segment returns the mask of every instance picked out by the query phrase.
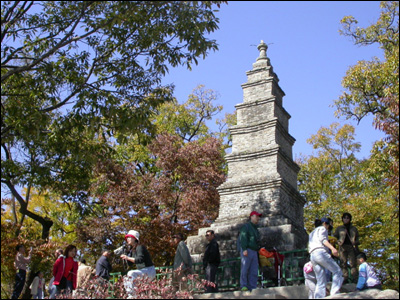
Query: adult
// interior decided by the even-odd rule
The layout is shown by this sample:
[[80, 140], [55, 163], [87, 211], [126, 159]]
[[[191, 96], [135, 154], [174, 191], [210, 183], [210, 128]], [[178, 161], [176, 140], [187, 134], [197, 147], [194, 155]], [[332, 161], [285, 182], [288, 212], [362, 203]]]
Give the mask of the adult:
[[380, 281], [373, 267], [366, 262], [367, 258], [365, 253], [362, 252], [357, 255], [357, 261], [359, 265], [359, 275], [357, 284], [356, 289], [360, 291], [362, 290], [369, 289], [378, 289], [382, 290], [382, 286]]
[[98, 276], [98, 279], [100, 283], [107, 283], [107, 285], [110, 278], [110, 274], [112, 270], [112, 266], [110, 262], [111, 254], [112, 253], [110, 250], [104, 249], [100, 258], [97, 260], [96, 265], [96, 276]]
[[356, 283], [358, 274], [357, 267], [357, 263], [356, 256], [358, 251], [359, 239], [359, 235], [358, 231], [356, 227], [352, 225], [352, 214], [345, 212], [342, 216], [343, 225], [337, 227], [334, 235], [337, 239], [337, 242], [339, 246], [339, 253], [340, 263], [342, 270], [345, 284], [348, 282], [349, 275], [347, 266], [347, 262], [349, 263], [351, 270], [351, 276]]
[[[313, 269], [312, 262], [310, 261], [304, 265], [303, 269], [303, 273], [305, 280], [305, 284], [307, 287], [309, 292], [308, 293], [308, 299], [314, 299], [315, 297], [315, 292], [317, 281], [316, 275]], [[333, 221], [331, 218], [327, 218], [329, 222], [328, 235], [328, 241], [333, 245], [331, 242], [330, 238], [329, 233], [333, 228]], [[327, 282], [331, 281], [332, 274], [331, 273], [328, 269], [325, 269]], [[317, 227], [322, 226], [322, 223], [320, 219], [315, 219], [314, 224], [314, 228], [319, 228]], [[328, 253], [331, 254], [331, 249], [327, 249]]]
[[[57, 286], [53, 284], [54, 280], [54, 276], [53, 276], [50, 281], [49, 284], [49, 289], [48, 287], [49, 293], [49, 299], [54, 299], [57, 291]], [[63, 250], [61, 249], [57, 249], [54, 254], [55, 260], [55, 261], [61, 256], [63, 256]]]
[[128, 263], [135, 264], [137, 269], [128, 271], [127, 276], [124, 282], [125, 288], [128, 293], [133, 293], [134, 282], [137, 278], [145, 276], [149, 277], [150, 279], [154, 279], [156, 276], [156, 271], [149, 252], [145, 246], [140, 243], [140, 233], [134, 230], [130, 230], [125, 236], [126, 243], [129, 245], [132, 250], [129, 255], [125, 254], [120, 255], [120, 258], [128, 262]]
[[89, 267], [86, 263], [86, 260], [82, 258], [79, 262], [78, 264], [77, 283], [76, 290], [84, 290], [87, 285], [89, 282], [92, 276], [95, 271], [90, 265]]
[[249, 222], [242, 226], [239, 237], [240, 239], [241, 268], [240, 281], [240, 285], [241, 291], [251, 291], [257, 287], [258, 273], [258, 252], [261, 248], [260, 243], [260, 234], [257, 228], [257, 225], [262, 214], [255, 211], [250, 212], [250, 218]]
[[211, 282], [216, 286], [207, 285], [206, 289], [206, 293], [218, 292], [218, 289], [216, 285], [216, 274], [221, 260], [220, 255], [219, 246], [215, 238], [215, 234], [213, 230], [207, 230], [206, 234], [205, 236], [208, 242], [204, 256], [203, 261], [203, 268], [205, 271], [205, 279], [210, 282]]
[[326, 218], [321, 218], [322, 225], [312, 231], [309, 236], [308, 248], [312, 264], [317, 280], [314, 297], [317, 298], [324, 298], [326, 295], [326, 274], [325, 269], [328, 269], [333, 275], [332, 283], [330, 295], [333, 295], [339, 293], [343, 280], [342, 272], [340, 268], [333, 259], [328, 251], [330, 249], [333, 256], [338, 256], [338, 251], [329, 243], [328, 238], [329, 220]]
[[25, 257], [25, 246], [20, 244], [16, 246], [16, 255], [14, 265], [17, 270], [17, 272], [15, 278], [15, 283], [14, 288], [11, 299], [18, 299], [23, 289], [26, 279], [26, 274], [27, 266], [31, 260], [32, 250], [32, 248], [30, 249], [28, 257]]
[[187, 290], [188, 286], [187, 285], [187, 278], [186, 276], [192, 273], [192, 261], [189, 250], [187, 246], [184, 241], [184, 237], [182, 233], [178, 233], [172, 236], [172, 240], [173, 244], [178, 247], [177, 248], [174, 259], [173, 270], [173, 284], [176, 289], [183, 290]]
[[64, 251], [64, 254], [57, 259], [53, 267], [53, 273], [54, 279], [53, 284], [57, 287], [56, 295], [63, 293], [72, 293], [72, 291], [76, 289], [77, 281], [78, 262], [74, 259], [76, 255], [77, 250], [76, 246], [72, 245], [68, 245]]
[[35, 275], [33, 280], [30, 286], [32, 298], [35, 299], [43, 299], [45, 284], [44, 278], [43, 276], [43, 272], [39, 271], [35, 274]]
[[[335, 245], [337, 244], [337, 240], [333, 235], [333, 219], [332, 219], [328, 217], [327, 219], [329, 220], [328, 236], [328, 240], [330, 244], [334, 246], [336, 249]], [[326, 273], [327, 282], [331, 282], [332, 280], [332, 276], [331, 272], [327, 269], [326, 270], [325, 269]], [[328, 251], [331, 255], [331, 251], [329, 250]]]

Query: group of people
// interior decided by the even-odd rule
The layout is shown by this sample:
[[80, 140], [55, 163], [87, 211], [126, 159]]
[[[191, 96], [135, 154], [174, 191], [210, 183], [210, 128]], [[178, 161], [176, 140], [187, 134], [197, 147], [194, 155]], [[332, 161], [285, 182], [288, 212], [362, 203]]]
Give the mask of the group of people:
[[[309, 238], [308, 249], [310, 256], [310, 261], [306, 263], [303, 269], [305, 279], [305, 283], [309, 290], [309, 299], [322, 298], [326, 297], [326, 285], [332, 275], [332, 285], [330, 291], [330, 296], [339, 293], [343, 283], [348, 281], [349, 275], [348, 273], [347, 262], [349, 263], [353, 280], [357, 281], [357, 290], [362, 290], [372, 288], [382, 289], [381, 284], [372, 266], [367, 263], [366, 254], [358, 250], [359, 240], [359, 236], [357, 228], [351, 224], [352, 218], [351, 213], [344, 213], [342, 216], [343, 225], [339, 226], [332, 237], [328, 235], [332, 234], [333, 222], [330, 218], [322, 218], [315, 221], [315, 229], [310, 233]], [[336, 262], [332, 256], [339, 257], [340, 261], [340, 267]], [[339, 252], [334, 245], [336, 241], [339, 247]], [[359, 266], [359, 270], [357, 270], [357, 262]]]
[[[183, 234], [179, 233], [173, 236], [173, 241], [177, 249], [174, 259], [173, 270], [173, 285], [178, 289], [186, 290], [188, 288], [187, 283], [187, 276], [193, 273], [192, 266], [193, 265], [189, 250], [185, 243]], [[215, 238], [215, 232], [212, 230], [207, 230], [205, 236], [208, 243], [203, 258], [203, 268], [205, 272], [205, 279], [212, 284], [206, 285], [206, 293], [218, 292], [218, 288], [216, 284], [216, 276], [218, 267], [221, 261], [220, 255], [219, 246]]]
[[[333, 233], [333, 220], [325, 217], [315, 221], [315, 228], [309, 235], [308, 249], [310, 256], [310, 261], [306, 263], [303, 269], [306, 285], [309, 289], [309, 298], [322, 298], [326, 296], [326, 286], [328, 281], [333, 280], [329, 294], [333, 295], [339, 292], [343, 283], [348, 281], [348, 275], [347, 261], [349, 263], [353, 280], [357, 280], [357, 290], [362, 290], [368, 288], [381, 288], [381, 284], [372, 266], [368, 265], [366, 254], [358, 251], [359, 237], [357, 228], [351, 224], [352, 216], [348, 213], [344, 213], [342, 217], [343, 224]], [[105, 249], [97, 261], [95, 270], [86, 265], [84, 260], [78, 262], [74, 259], [78, 251], [74, 245], [70, 245], [64, 250], [58, 249], [55, 254], [56, 260], [53, 267], [53, 277], [50, 282], [49, 287], [50, 299], [66, 291], [79, 290], [91, 276], [95, 274], [99, 283], [108, 283], [112, 269], [110, 258], [113, 253], [119, 256], [125, 265], [130, 269], [124, 279], [124, 285], [127, 292], [133, 295], [135, 279], [142, 276], [146, 276], [153, 280], [156, 276], [156, 271], [150, 253], [140, 241], [139, 231], [131, 230], [125, 235], [126, 244], [113, 251]], [[238, 239], [238, 246], [241, 258], [240, 291], [250, 291], [257, 288], [259, 261], [259, 252], [261, 248], [260, 234], [257, 227], [261, 214], [256, 211], [252, 211], [248, 222], [241, 227]], [[172, 282], [176, 289], [187, 289], [187, 276], [192, 273], [192, 260], [187, 246], [184, 241], [184, 234], [178, 233], [172, 236], [172, 242], [177, 247], [174, 261]], [[206, 292], [217, 292], [216, 277], [218, 267], [221, 261], [219, 246], [216, 240], [214, 231], [208, 230], [205, 236], [208, 242], [203, 259], [203, 264], [206, 280], [212, 283], [206, 287]], [[32, 248], [26, 258], [24, 245], [18, 245], [15, 263], [17, 270], [15, 286], [12, 298], [17, 299], [22, 291], [26, 278], [27, 264], [31, 261]], [[43, 299], [44, 285], [43, 273], [38, 271], [30, 287], [34, 299]], [[340, 257], [340, 266], [334, 261], [333, 257]], [[131, 269], [135, 263], [137, 269]], [[337, 242], [339, 250], [334, 247]], [[357, 261], [359, 266], [357, 271]]]
[[[59, 249], [55, 251], [55, 261], [52, 272], [53, 276], [50, 281], [48, 289], [49, 293], [49, 299], [54, 299], [57, 295], [79, 291], [84, 292], [83, 288], [90, 278], [95, 275], [99, 284], [108, 284], [112, 267], [110, 260], [112, 253], [118, 255], [125, 265], [130, 269], [124, 279], [124, 286], [127, 293], [133, 296], [135, 279], [142, 276], [146, 276], [153, 280], [156, 276], [156, 270], [149, 252], [145, 246], [140, 243], [140, 235], [138, 231], [130, 230], [125, 236], [126, 244], [119, 248], [113, 251], [107, 249], [103, 249], [101, 257], [97, 260], [95, 269], [87, 265], [84, 259], [78, 262], [75, 258], [77, 254], [77, 250], [76, 246], [72, 245], [67, 246], [65, 250]], [[187, 289], [187, 275], [192, 274], [192, 260], [187, 246], [184, 241], [184, 237], [182, 233], [178, 233], [172, 236], [172, 242], [177, 248], [174, 260], [173, 269], [173, 284], [177, 289]], [[218, 244], [215, 240], [215, 233], [210, 229], [206, 234], [206, 238], [209, 242], [204, 256], [203, 264], [207, 280], [215, 284], [206, 287], [208, 292], [216, 291], [215, 280], [216, 273], [220, 260], [220, 254]], [[11, 299], [18, 299], [23, 289], [26, 279], [26, 275], [27, 265], [30, 263], [32, 255], [32, 247], [29, 252], [29, 256], [25, 257], [25, 248], [22, 244], [16, 247], [17, 252], [14, 264], [17, 270], [14, 289]], [[35, 299], [44, 299], [45, 284], [42, 271], [38, 271], [35, 275], [33, 282], [30, 286], [32, 297]], [[136, 265], [136, 269], [133, 269], [133, 265]]]
[[[382, 289], [381, 284], [373, 267], [366, 262], [367, 258], [365, 253], [359, 251], [358, 246], [360, 243], [358, 230], [352, 223], [352, 218], [351, 214], [346, 212], [342, 216], [343, 225], [337, 227], [333, 233], [333, 220], [330, 218], [322, 218], [315, 221], [315, 228], [309, 235], [308, 249], [310, 256], [310, 261], [306, 263], [303, 269], [304, 271], [305, 283], [309, 290], [309, 299], [326, 297], [326, 288], [328, 280], [333, 282], [330, 291], [330, 296], [339, 293], [343, 283], [347, 283], [349, 279], [348, 264], [350, 267], [350, 271], [353, 281], [357, 282], [356, 290], [362, 290], [372, 288]], [[256, 211], [251, 211], [249, 222], [241, 227], [238, 240], [238, 246], [241, 257], [241, 264], [240, 285], [241, 291], [250, 291], [257, 288], [259, 264], [259, 254], [261, 247], [260, 233], [257, 228], [258, 221], [262, 215]], [[338, 256], [340, 261], [340, 267], [333, 258]], [[334, 248], [336, 243], [339, 249]]]

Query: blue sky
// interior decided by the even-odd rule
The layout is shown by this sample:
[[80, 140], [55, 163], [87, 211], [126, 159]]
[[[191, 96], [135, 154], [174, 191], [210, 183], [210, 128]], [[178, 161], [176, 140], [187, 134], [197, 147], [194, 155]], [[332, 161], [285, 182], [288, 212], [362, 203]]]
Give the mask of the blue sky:
[[286, 95], [283, 99], [283, 106], [291, 116], [289, 123], [289, 132], [296, 140], [293, 150], [294, 159], [301, 154], [310, 155], [315, 151], [306, 141], [322, 127], [327, 127], [334, 122], [353, 124], [356, 128], [356, 139], [362, 146], [358, 158], [367, 158], [374, 141], [384, 136], [372, 127], [372, 117], [362, 120], [360, 124], [343, 118], [338, 119], [334, 115], [333, 101], [339, 97], [343, 90], [341, 81], [349, 67], [361, 60], [369, 60], [375, 56], [383, 58], [383, 51], [376, 45], [356, 47], [350, 38], [339, 34], [341, 27], [340, 21], [344, 16], [351, 15], [357, 18], [359, 27], [366, 27], [378, 21], [380, 12], [379, 1], [295, 1], [233, 1], [221, 6], [216, 14], [220, 21], [218, 30], [210, 35], [219, 44], [219, 51], [211, 53], [190, 71], [183, 67], [172, 69], [162, 83], [175, 83], [175, 96], [182, 104], [197, 85], [202, 84], [208, 89], [216, 91], [220, 96], [217, 103], [223, 105], [224, 109], [220, 118], [227, 112], [232, 113], [235, 109], [235, 105], [244, 101], [241, 85], [247, 81], [246, 72], [251, 69], [259, 54], [256, 47], [262, 39], [268, 46], [267, 54], [276, 73], [280, 79], [279, 83]]

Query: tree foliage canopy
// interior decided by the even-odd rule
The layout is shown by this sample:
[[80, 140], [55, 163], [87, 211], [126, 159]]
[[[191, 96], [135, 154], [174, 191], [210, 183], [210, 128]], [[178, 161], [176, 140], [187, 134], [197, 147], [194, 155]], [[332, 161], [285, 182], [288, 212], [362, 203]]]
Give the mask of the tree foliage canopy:
[[2, 148], [1, 181], [19, 201], [22, 213], [43, 224], [43, 238], [47, 238], [52, 222], [27, 209], [28, 199], [24, 199], [17, 189], [23, 186], [44, 189], [49, 188], [63, 195], [70, 195], [86, 189], [90, 182], [90, 173], [99, 156], [108, 157], [113, 151], [111, 141], [125, 142], [128, 135], [137, 132], [149, 132], [155, 129], [150, 120], [161, 103], [172, 99], [173, 86], [161, 86], [161, 79], [171, 66], [185, 65], [189, 68], [200, 57], [204, 58], [211, 50], [217, 50], [216, 42], [206, 36], [217, 29], [218, 20], [214, 14], [213, 5], [219, 6], [223, 1], [58, 1], [1, 1], [1, 144]]
[[388, 178], [391, 178], [390, 184], [395, 190], [399, 191], [399, 68], [399, 1], [383, 1], [381, 4], [381, 13], [377, 22], [366, 28], [355, 27], [358, 21], [352, 16], [345, 17], [342, 21], [343, 27], [342, 34], [351, 37], [357, 45], [365, 46], [373, 44], [378, 44], [383, 51], [384, 57], [384, 61], [375, 57], [370, 61], [359, 61], [356, 65], [349, 68], [342, 82], [343, 87], [347, 90], [335, 102], [337, 109], [336, 114], [343, 115], [348, 118], [354, 118], [359, 121], [365, 116], [369, 114], [373, 114], [375, 126], [385, 133], [387, 145], [384, 150], [393, 158], [393, 164], [389, 171]]
[[217, 139], [210, 137], [202, 143], [195, 141], [183, 143], [178, 136], [168, 135], [161, 135], [148, 146], [156, 167], [146, 172], [138, 171], [137, 165], [133, 164], [122, 166], [109, 161], [108, 163], [101, 162], [96, 172], [99, 178], [93, 186], [93, 194], [100, 200], [104, 213], [102, 218], [88, 218], [78, 224], [79, 241], [87, 241], [87, 248], [98, 247], [99, 244], [107, 244], [112, 248], [122, 243], [124, 235], [131, 229], [138, 230], [141, 234], [141, 240], [149, 249], [153, 256], [154, 261], [158, 263], [172, 262], [175, 250], [170, 241], [173, 233], [180, 232], [187, 234], [194, 233], [197, 229], [208, 225], [217, 217], [219, 204], [219, 196], [216, 189], [225, 179], [225, 174], [222, 168], [223, 158], [221, 151], [221, 145]]
[[[78, 248], [80, 255], [93, 265], [100, 255], [103, 247], [114, 249], [122, 243], [124, 235], [131, 229], [140, 230], [141, 240], [148, 248], [156, 264], [161, 265], [172, 262], [175, 249], [170, 242], [171, 233], [176, 232], [192, 234], [200, 227], [206, 226], [218, 216], [219, 197], [215, 187], [225, 180], [226, 172], [223, 158], [224, 150], [230, 142], [223, 138], [227, 136], [224, 121], [219, 120], [222, 131], [214, 132], [206, 125], [221, 110], [221, 106], [215, 104], [217, 97], [216, 93], [199, 85], [182, 105], [175, 100], [162, 104], [158, 109], [158, 113], [151, 120], [155, 128], [154, 133], [146, 132], [134, 133], [128, 137], [126, 144], [113, 144], [114, 152], [108, 157], [99, 156], [90, 180], [90, 189], [73, 197], [65, 197], [49, 191], [39, 191], [33, 188], [25, 190], [22, 196], [29, 199], [29, 209], [44, 218], [48, 218], [54, 222], [49, 233], [53, 248], [73, 242]], [[19, 236], [25, 236], [24, 243], [40, 238], [40, 225], [29, 218], [22, 222], [18, 202], [12, 199], [4, 199], [2, 203], [6, 209], [2, 212], [3, 230], [11, 235], [7, 241], [14, 241], [3, 246], [9, 251], [14, 251], [9, 245], [15, 245], [16, 240], [11, 233], [22, 224]], [[113, 265], [114, 270], [122, 270], [122, 265], [116, 256]], [[5, 269], [5, 277], [13, 281], [12, 269]], [[7, 263], [12, 265], [10, 256]]]
[[217, 96], [214, 92], [199, 85], [184, 104], [180, 104], [175, 101], [163, 104], [159, 109], [159, 113], [153, 121], [156, 128], [156, 134], [154, 138], [146, 136], [148, 144], [141, 143], [144, 139], [143, 134], [131, 136], [128, 143], [117, 147], [116, 156], [110, 160], [99, 160], [90, 192], [97, 200], [102, 212], [100, 217], [86, 218], [78, 225], [78, 240], [93, 252], [98, 244], [107, 244], [111, 248], [121, 243], [126, 232], [134, 228], [141, 233], [142, 241], [149, 248], [155, 262], [164, 264], [172, 262], [175, 250], [170, 242], [172, 233], [180, 232], [186, 235], [196, 233], [197, 229], [208, 225], [217, 217], [219, 205], [219, 196], [216, 189], [226, 178], [224, 155], [224, 132], [212, 132], [206, 124], [222, 107], [214, 104]]
[[313, 219], [325, 216], [333, 217], [336, 226], [341, 225], [341, 214], [347, 211], [353, 215], [353, 222], [358, 228], [360, 233], [361, 249], [366, 251], [370, 261], [376, 265], [385, 287], [399, 290], [399, 258], [398, 254], [399, 244], [399, 86], [399, 3], [394, 1], [381, 2], [381, 13], [378, 21], [367, 28], [356, 27], [357, 21], [351, 16], [343, 17], [341, 34], [351, 37], [357, 45], [367, 46], [376, 42], [384, 52], [384, 61], [375, 57], [370, 61], [361, 61], [349, 68], [341, 83], [346, 90], [335, 102], [337, 116], [343, 116], [361, 121], [367, 114], [374, 115], [374, 125], [385, 133], [386, 137], [381, 141], [376, 141], [368, 159], [360, 160], [355, 157], [361, 145], [355, 141], [353, 126], [333, 124], [328, 128], [322, 128], [307, 141], [318, 151], [317, 156], [301, 157], [298, 162], [301, 167], [299, 175], [299, 189], [306, 199], [305, 220], [308, 230], [312, 229]]
[[309, 233], [314, 227], [314, 219], [326, 216], [331, 217], [334, 221], [334, 228], [342, 224], [341, 217], [344, 212], [350, 212], [353, 217], [353, 223], [359, 230], [361, 243], [360, 248], [366, 252], [371, 262], [375, 264], [386, 287], [398, 289], [398, 268], [399, 228], [396, 222], [399, 208], [396, 193], [388, 183], [387, 175], [394, 159], [383, 152], [384, 142], [377, 142], [371, 152], [370, 158], [363, 160], [357, 159], [355, 155], [359, 150], [360, 144], [355, 142], [354, 127], [349, 125], [340, 126], [336, 123], [327, 128], [322, 128], [307, 141], [319, 152], [315, 155], [301, 157], [297, 162], [301, 168], [299, 175], [299, 190], [306, 200], [304, 214], [306, 227]]

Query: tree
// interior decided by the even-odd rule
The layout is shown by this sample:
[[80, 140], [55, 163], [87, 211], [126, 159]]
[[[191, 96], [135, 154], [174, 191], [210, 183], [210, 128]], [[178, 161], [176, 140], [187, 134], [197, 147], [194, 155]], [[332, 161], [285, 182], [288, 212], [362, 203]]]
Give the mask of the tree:
[[[15, 277], [15, 269], [13, 265], [16, 245], [20, 243], [24, 244], [28, 250], [31, 245], [34, 250], [31, 263], [29, 265], [31, 272], [28, 272], [26, 286], [29, 286], [33, 279], [35, 274], [39, 269], [43, 272], [48, 281], [52, 276], [51, 272], [54, 261], [54, 251], [58, 248], [64, 248], [69, 244], [75, 244], [76, 239], [75, 228], [77, 221], [84, 216], [76, 203], [70, 203], [63, 201], [60, 196], [47, 191], [40, 193], [33, 187], [29, 192], [29, 208], [37, 214], [46, 219], [55, 220], [49, 235], [49, 241], [43, 240], [41, 224], [30, 218], [23, 220], [23, 216], [19, 211], [19, 203], [14, 199], [2, 199], [2, 254], [2, 287], [4, 286], [4, 298], [10, 298]], [[26, 288], [22, 298], [30, 297], [30, 290]], [[28, 191], [24, 189], [21, 194], [26, 200]]]
[[[30, 192], [29, 200], [29, 208], [33, 211], [44, 218], [50, 219], [54, 222], [50, 233], [51, 241], [57, 244], [67, 244], [74, 243], [76, 239], [75, 231], [76, 222], [80, 219], [84, 218], [88, 213], [83, 211], [79, 206], [79, 204], [71, 201], [63, 201], [60, 196], [48, 191], [39, 192], [39, 191], [33, 188]], [[42, 232], [41, 224], [30, 218], [27, 218], [22, 225], [19, 221], [23, 216], [19, 211], [19, 203], [12, 198], [10, 199], [5, 199], [3, 203], [4, 207], [4, 211], [3, 218], [5, 222], [8, 222], [19, 231], [15, 236], [22, 234], [33, 240], [38, 240], [42, 238], [41, 232]], [[25, 188], [22, 193], [22, 197], [27, 198]], [[97, 209], [93, 205], [92, 210]]]
[[[387, 175], [388, 183], [397, 193], [397, 201], [399, 197], [399, 81], [399, 1], [384, 1], [380, 3], [382, 9], [378, 22], [366, 28], [355, 28], [357, 21], [351, 15], [342, 19], [343, 29], [340, 34], [351, 37], [357, 45], [365, 46], [377, 43], [384, 53], [384, 61], [375, 57], [370, 61], [359, 61], [357, 65], [350, 67], [342, 81], [342, 86], [348, 90], [335, 101], [337, 115], [343, 115], [347, 118], [354, 118], [359, 121], [368, 114], [374, 115], [374, 125], [387, 135], [385, 139], [387, 146], [383, 149], [393, 158], [391, 167]], [[397, 210], [397, 221], [399, 216]]]
[[299, 183], [299, 189], [306, 201], [305, 210], [305, 221], [306, 227], [310, 232], [314, 227], [314, 222], [315, 218], [320, 218], [324, 215], [328, 215], [336, 219], [340, 219], [344, 203], [348, 201], [349, 195], [353, 193], [352, 189], [355, 183], [359, 181], [359, 171], [360, 161], [354, 156], [360, 149], [361, 145], [355, 141], [354, 134], [354, 127], [350, 125], [345, 125], [340, 127], [339, 123], [334, 123], [328, 128], [322, 127], [316, 134], [306, 141], [311, 144], [314, 149], [318, 149], [318, 156], [300, 157], [298, 163], [302, 167], [298, 177]]
[[[54, 250], [68, 241], [61, 243], [53, 241], [46, 241], [41, 239], [41, 231], [40, 224], [31, 219], [27, 219], [22, 229], [14, 223], [14, 217], [12, 212], [6, 208], [12, 208], [12, 199], [2, 199], [1, 224], [1, 250], [2, 254], [1, 259], [1, 299], [10, 299], [15, 281], [16, 270], [14, 266], [14, 262], [16, 253], [16, 245], [23, 244], [28, 251], [31, 246], [33, 249], [32, 259], [29, 264], [30, 270], [27, 275], [27, 279], [25, 287], [29, 286], [33, 280], [35, 273], [39, 270], [43, 272], [46, 278], [51, 278], [51, 272], [54, 261]], [[32, 204], [35, 208], [40, 207], [40, 203], [43, 197], [32, 196]], [[26, 287], [21, 298], [30, 298], [30, 290]], [[17, 227], [20, 229], [18, 236], [14, 235]], [[19, 219], [18, 210], [15, 213]]]
[[209, 225], [217, 216], [219, 205], [219, 196], [216, 189], [225, 179], [225, 174], [222, 167], [224, 161], [221, 151], [221, 145], [217, 139], [210, 137], [203, 142], [195, 141], [184, 143], [179, 137], [171, 135], [160, 135], [148, 146], [152, 158], [155, 162], [156, 171], [142, 173], [136, 164], [122, 165], [116, 164], [112, 161], [101, 162], [96, 173], [99, 179], [93, 186], [93, 194], [102, 201], [104, 212], [104, 217], [100, 219], [95, 218], [82, 222], [78, 227], [79, 240], [87, 240], [89, 246], [98, 247], [98, 243], [117, 245], [122, 242], [124, 234], [131, 229], [138, 230], [142, 236], [142, 240], [152, 254], [155, 262], [160, 263], [171, 262], [175, 251], [170, 243], [171, 236], [175, 232], [193, 233], [199, 228]]
[[124, 143], [126, 136], [135, 132], [152, 131], [154, 127], [149, 120], [160, 104], [171, 99], [173, 86], [161, 86], [161, 79], [171, 66], [185, 65], [189, 68], [200, 57], [205, 57], [210, 50], [217, 50], [217, 43], [205, 35], [216, 30], [218, 21], [212, 9], [214, 5], [220, 6], [224, 1], [181, 2], [176, 1], [3, 1], [1, 5], [1, 148], [1, 181], [20, 204], [20, 212], [42, 224], [42, 238], [47, 239], [53, 222], [28, 209], [29, 198], [22, 197], [20, 187], [50, 189], [63, 196], [79, 197], [79, 193], [89, 187], [91, 171], [99, 157], [108, 157], [112, 152], [112, 139]]
[[[155, 136], [144, 133], [132, 135], [127, 144], [118, 146], [113, 159], [99, 160], [90, 194], [102, 204], [102, 217], [87, 218], [78, 224], [78, 237], [80, 241], [87, 241], [87, 247], [94, 251], [98, 244], [105, 244], [115, 247], [122, 241], [124, 233], [133, 228], [140, 231], [145, 242], [157, 263], [167, 263], [173, 259], [174, 250], [170, 242], [171, 233], [179, 231], [188, 234], [194, 233], [199, 227], [206, 226], [218, 216], [219, 196], [215, 188], [225, 180], [224, 141], [225, 129], [218, 133], [212, 132], [206, 124], [223, 108], [214, 104], [218, 95], [214, 92], [199, 85], [182, 105], [175, 100], [164, 104], [158, 109], [159, 113], [152, 121], [155, 127]], [[221, 120], [220, 125], [225, 128]]]
[[360, 248], [366, 252], [370, 262], [375, 263], [385, 287], [398, 289], [398, 258], [398, 244], [399, 228], [393, 221], [393, 214], [399, 209], [395, 191], [388, 185], [386, 175], [392, 163], [392, 159], [388, 154], [382, 155], [383, 142], [376, 143], [369, 159], [360, 160], [355, 157], [355, 153], [359, 151], [360, 144], [355, 142], [354, 127], [349, 125], [340, 126], [336, 123], [327, 128], [322, 128], [307, 141], [318, 151], [317, 156], [301, 157], [298, 163], [301, 168], [299, 175], [299, 190], [306, 200], [305, 211], [304, 209], [306, 229], [310, 232], [313, 228], [313, 219], [328, 216], [334, 220], [334, 228], [341, 224], [341, 214], [349, 211], [353, 217], [353, 222], [360, 232]]
[[214, 137], [218, 139], [223, 146], [223, 151], [231, 147], [231, 141], [227, 127], [236, 123], [236, 114], [226, 114], [222, 120], [216, 119], [217, 131], [210, 130], [210, 123], [216, 115], [222, 111], [223, 107], [215, 103], [218, 98], [218, 93], [212, 90], [207, 89], [202, 85], [198, 85], [192, 92], [184, 103], [180, 104], [175, 97], [172, 101], [162, 104], [157, 110], [157, 114], [150, 120], [156, 129], [152, 132], [142, 132], [133, 134], [127, 139], [127, 143], [123, 145], [116, 145], [114, 158], [122, 164], [128, 161], [133, 162], [141, 169], [143, 174], [154, 166], [152, 162], [149, 150], [146, 146], [152, 142], [157, 135], [164, 134], [170, 134], [178, 137], [184, 142], [188, 142], [196, 140], [202, 141], [210, 137]]

